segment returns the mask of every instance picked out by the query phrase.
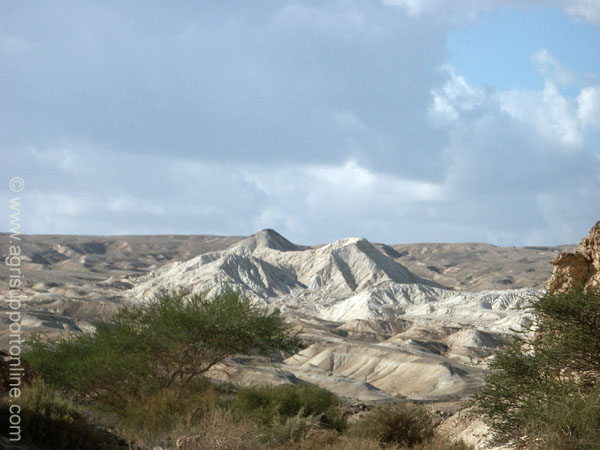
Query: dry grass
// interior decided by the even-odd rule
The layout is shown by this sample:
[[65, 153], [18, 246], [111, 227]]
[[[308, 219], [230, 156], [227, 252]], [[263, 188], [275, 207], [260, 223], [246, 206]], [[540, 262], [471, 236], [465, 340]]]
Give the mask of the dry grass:
[[[413, 445], [398, 443], [385, 443], [372, 436], [359, 435], [355, 433], [346, 434], [330, 429], [322, 429], [314, 418], [297, 416], [283, 423], [274, 423], [268, 429], [253, 422], [236, 419], [231, 412], [217, 409], [204, 417], [194, 430], [190, 437], [178, 441], [182, 450], [369, 450], [469, 450], [473, 448], [461, 442], [453, 443], [441, 436], [432, 434], [429, 429], [424, 430], [424, 435], [430, 436]], [[415, 412], [412, 408], [407, 410], [410, 418], [414, 412], [420, 418], [421, 410]], [[377, 411], [373, 417], [380, 417], [381, 411]], [[414, 429], [410, 432], [414, 436], [416, 431]]]
[[[39, 445], [56, 450], [70, 450], [74, 449], [85, 450], [108, 450], [116, 448], [117, 438], [109, 433], [99, 430], [86, 416], [80, 407], [51, 389], [42, 382], [38, 381], [32, 385], [24, 388], [16, 404], [20, 405], [21, 429], [21, 437], [22, 443]], [[0, 397], [0, 435], [9, 435], [8, 429], [11, 400], [8, 396]]]
[[405, 403], [394, 403], [377, 407], [365, 415], [363, 419], [355, 423], [350, 431], [354, 436], [374, 439], [384, 444], [396, 444], [410, 447], [430, 439], [434, 436], [434, 426], [431, 414], [423, 407]]
[[214, 409], [207, 414], [202, 419], [195, 427], [191, 435], [177, 439], [177, 448], [180, 450], [255, 450], [261, 447], [260, 435], [256, 426], [252, 422], [246, 421], [235, 420], [231, 412], [227, 410], [218, 409]]
[[[399, 404], [376, 408], [346, 430], [338, 431], [327, 427], [318, 415], [305, 416], [302, 408], [293, 416], [281, 421], [279, 415], [267, 425], [251, 415], [240, 414], [239, 410], [231, 409], [232, 401], [223, 405], [221, 397], [227, 397], [210, 386], [199, 387], [196, 393], [181, 401], [169, 390], [125, 409], [121, 415], [93, 410], [82, 414], [81, 407], [62, 399], [59, 394], [41, 383], [25, 391], [21, 401], [29, 421], [30, 442], [45, 443], [49, 435], [53, 435], [52, 449], [115, 449], [115, 438], [97, 430], [95, 423], [102, 423], [115, 429], [129, 441], [144, 449], [149, 449], [159, 446], [166, 450], [396, 450], [469, 450], [465, 444], [452, 444], [434, 433], [431, 417], [426, 410], [411, 405]], [[85, 418], [90, 414], [95, 418], [94, 422]], [[0, 412], [5, 402], [0, 398]]]

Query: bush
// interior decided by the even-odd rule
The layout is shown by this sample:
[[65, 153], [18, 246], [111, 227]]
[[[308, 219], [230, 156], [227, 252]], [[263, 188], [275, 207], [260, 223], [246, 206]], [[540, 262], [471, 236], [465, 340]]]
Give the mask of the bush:
[[530, 411], [523, 428], [526, 438], [522, 445], [529, 449], [593, 450], [598, 448], [600, 441], [600, 390], [595, 389], [585, 394], [567, 392], [549, 399], [543, 407]]
[[295, 442], [305, 439], [319, 429], [319, 418], [313, 415], [305, 415], [301, 409], [295, 416], [289, 417], [282, 423], [274, 423], [267, 431], [266, 436], [269, 443], [273, 444]]
[[[20, 407], [21, 427], [21, 443], [31, 444], [54, 450], [99, 450], [119, 448], [118, 443], [118, 438], [98, 430], [87, 420], [80, 410], [67, 400], [61, 398], [53, 391], [41, 382], [38, 382], [32, 386], [24, 388], [17, 402]], [[9, 436], [10, 399], [6, 396], [0, 399], [0, 434]]]
[[[474, 402], [478, 410], [496, 433], [497, 442], [514, 441], [515, 445], [525, 448], [591, 449], [590, 442], [598, 442], [600, 419], [598, 398], [600, 373], [600, 294], [589, 291], [576, 290], [566, 293], [549, 294], [533, 300], [531, 308], [536, 317], [528, 330], [513, 339], [508, 348], [498, 354], [491, 365], [492, 373], [486, 379], [486, 385], [475, 397]], [[545, 447], [538, 447], [541, 443], [565, 441], [570, 444], [549, 444]]]
[[252, 422], [236, 419], [230, 411], [217, 408], [207, 413], [194, 427], [188, 429], [186, 435], [177, 439], [177, 450], [255, 450], [262, 448], [256, 427]]
[[178, 398], [179, 390], [172, 388], [166, 388], [138, 402], [130, 402], [122, 409], [118, 411], [116, 417], [111, 418], [111, 414], [101, 416], [124, 435], [141, 444], [166, 445], [179, 435], [199, 424], [204, 416], [214, 411], [216, 402], [214, 389], [209, 384], [196, 390], [189, 389], [183, 398]]
[[120, 310], [106, 322], [97, 324], [95, 332], [74, 334], [47, 341], [40, 335], [34, 336], [29, 342], [30, 347], [24, 356], [48, 384], [84, 399], [98, 400], [117, 409], [121, 409], [130, 402], [137, 402], [163, 389], [178, 388], [177, 398], [182, 398], [187, 386], [216, 364], [235, 354], [257, 354], [268, 355], [277, 350], [293, 351], [301, 346], [301, 341], [292, 335], [277, 312], [271, 313], [237, 291], [226, 287], [211, 297], [204, 294], [187, 295], [181, 294], [160, 294], [145, 304]]
[[346, 423], [339, 410], [339, 400], [337, 396], [329, 391], [310, 384], [300, 385], [256, 386], [240, 388], [234, 401], [233, 407], [239, 414], [252, 419], [263, 425], [270, 425], [278, 422], [282, 425], [286, 420], [296, 416], [307, 417], [313, 416], [317, 418], [320, 426], [340, 431], [345, 428]]
[[364, 416], [364, 418], [354, 424], [352, 431], [353, 435], [375, 439], [382, 443], [389, 444], [398, 444], [410, 447], [428, 440], [434, 436], [434, 423], [431, 415], [427, 410], [422, 407], [406, 403], [394, 403], [376, 407]]

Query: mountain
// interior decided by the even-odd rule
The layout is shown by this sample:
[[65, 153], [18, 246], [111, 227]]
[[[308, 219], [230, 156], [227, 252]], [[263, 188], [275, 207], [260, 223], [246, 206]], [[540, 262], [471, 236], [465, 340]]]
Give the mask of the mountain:
[[206, 253], [184, 262], [172, 263], [136, 280], [136, 286], [132, 292], [138, 298], [153, 296], [160, 289], [173, 290], [184, 288], [196, 292], [215, 288], [224, 283], [237, 287], [263, 300], [285, 296], [331, 296], [337, 298], [344, 297], [367, 290], [386, 282], [403, 284], [418, 283], [425, 285], [437, 285], [413, 274], [404, 266], [383, 254], [366, 239], [358, 238], [343, 239], [317, 248], [297, 246], [272, 230], [264, 230], [235, 244], [226, 250]]
[[[25, 334], [43, 330], [51, 335], [93, 328], [94, 321], [130, 302], [140, 303], [161, 290], [186, 289], [193, 292], [218, 289], [224, 283], [238, 287], [257, 301], [281, 311], [286, 321], [309, 343], [308, 348], [295, 355], [283, 355], [275, 364], [259, 359], [235, 359], [227, 362], [227, 371], [236, 382], [287, 382], [302, 379], [324, 386], [343, 396], [362, 401], [400, 397], [437, 402], [462, 399], [480, 385], [490, 357], [506, 336], [530, 319], [521, 308], [551, 270], [547, 261], [562, 248], [502, 248], [480, 244], [430, 244], [396, 245], [374, 244], [363, 238], [349, 238], [318, 246], [299, 246], [269, 228], [248, 237], [198, 236], [26, 236], [23, 242], [23, 268], [26, 275], [23, 287], [22, 328]], [[521, 289], [482, 289], [508, 285]], [[9, 336], [0, 330], [0, 344]], [[469, 286], [480, 287], [470, 292]]]
[[275, 368], [247, 361], [236, 369], [237, 377], [245, 382], [264, 380], [267, 373], [271, 382], [287, 382], [291, 376], [318, 384], [346, 397], [363, 400], [382, 400], [400, 396], [417, 400], [440, 401], [462, 398], [481, 385], [487, 360], [511, 330], [520, 328], [531, 319], [522, 308], [537, 291], [529, 288], [472, 292], [451, 290], [416, 275], [389, 254], [363, 238], [348, 238], [317, 247], [305, 247], [294, 244], [272, 230], [263, 230], [223, 250], [208, 252], [185, 261], [168, 264], [141, 277], [127, 277], [127, 282], [134, 286], [129, 292], [139, 301], [145, 301], [158, 292], [185, 289], [191, 292], [218, 290], [223, 283], [236, 287], [265, 305], [279, 309], [310, 345], [307, 349], [280, 361]]
[[400, 315], [404, 317], [443, 317], [447, 321], [496, 323], [490, 328], [520, 326], [519, 318], [513, 318], [507, 311], [518, 309], [523, 303], [520, 298], [533, 294], [532, 290], [483, 291], [478, 293], [458, 292], [442, 288], [436, 283], [419, 277], [363, 238], [347, 238], [319, 247], [303, 247], [292, 243], [272, 230], [264, 230], [237, 243], [225, 250], [206, 253], [184, 262], [175, 262], [141, 277], [128, 279], [136, 286], [130, 291], [138, 300], [150, 298], [158, 292], [185, 289], [193, 293], [217, 289], [223, 284], [237, 287], [254, 298], [285, 311], [293, 311], [332, 321], [393, 319]]

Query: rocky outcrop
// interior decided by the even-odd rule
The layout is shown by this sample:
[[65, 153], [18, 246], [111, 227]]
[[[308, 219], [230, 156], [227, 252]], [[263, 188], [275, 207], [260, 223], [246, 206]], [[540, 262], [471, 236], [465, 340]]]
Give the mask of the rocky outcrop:
[[591, 229], [589, 235], [582, 240], [574, 252], [562, 252], [550, 261], [554, 267], [552, 276], [547, 285], [547, 293], [564, 292], [577, 288], [589, 289], [600, 291], [600, 220]]

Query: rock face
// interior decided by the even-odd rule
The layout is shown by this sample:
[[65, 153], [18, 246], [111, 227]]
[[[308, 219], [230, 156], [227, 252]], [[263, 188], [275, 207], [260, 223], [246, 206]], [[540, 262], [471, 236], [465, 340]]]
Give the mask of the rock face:
[[552, 276], [548, 283], [547, 288], [548, 293], [563, 292], [578, 288], [600, 290], [600, 220], [592, 228], [588, 236], [581, 241], [574, 252], [562, 252], [550, 261], [554, 267]]

